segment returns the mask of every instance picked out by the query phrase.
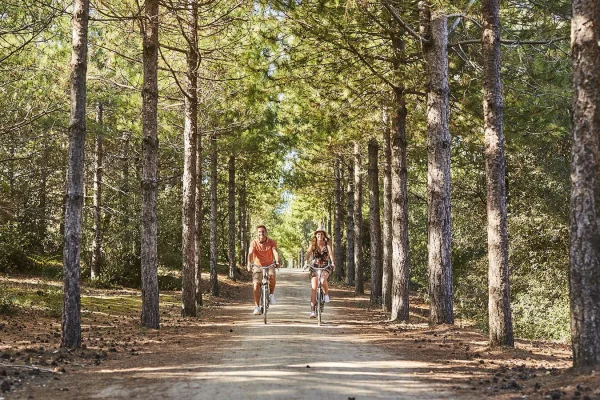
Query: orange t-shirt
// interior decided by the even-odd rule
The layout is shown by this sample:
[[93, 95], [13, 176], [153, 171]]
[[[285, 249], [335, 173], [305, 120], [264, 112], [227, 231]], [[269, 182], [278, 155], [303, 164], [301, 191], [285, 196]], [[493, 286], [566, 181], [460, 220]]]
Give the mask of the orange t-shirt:
[[273, 249], [278, 247], [276, 243], [272, 238], [268, 238], [264, 243], [260, 243], [258, 239], [255, 239], [252, 241], [250, 250], [253, 255], [253, 264], [260, 266], [267, 266], [273, 263], [274, 261]]

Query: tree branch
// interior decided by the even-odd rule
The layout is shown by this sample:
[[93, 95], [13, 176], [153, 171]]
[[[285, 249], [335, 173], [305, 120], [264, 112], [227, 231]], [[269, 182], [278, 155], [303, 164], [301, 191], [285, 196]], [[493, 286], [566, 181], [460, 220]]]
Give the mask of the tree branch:
[[426, 39], [418, 33], [412, 29], [409, 25], [405, 23], [392, 7], [390, 4], [389, 4], [384, 0], [383, 5], [390, 13], [396, 22], [397, 22], [403, 27], [407, 30], [408, 33], [416, 39], [426, 44], [430, 41]]

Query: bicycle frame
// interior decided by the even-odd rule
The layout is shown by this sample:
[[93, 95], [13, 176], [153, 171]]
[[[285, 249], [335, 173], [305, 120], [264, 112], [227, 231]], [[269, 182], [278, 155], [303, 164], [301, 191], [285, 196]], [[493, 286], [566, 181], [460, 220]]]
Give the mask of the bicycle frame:
[[267, 313], [270, 303], [269, 295], [270, 293], [270, 288], [269, 277], [268, 272], [269, 268], [273, 267], [277, 264], [274, 263], [267, 266], [258, 266], [252, 263], [252, 267], [257, 267], [262, 268], [262, 277], [260, 293], [260, 301], [259, 305], [261, 309], [263, 316], [264, 323], [267, 324]]
[[316, 275], [317, 279], [317, 295], [315, 303], [315, 310], [317, 314], [318, 325], [321, 325], [322, 318], [322, 314], [324, 307], [324, 293], [322, 285], [322, 281], [321, 276], [322, 276], [322, 272], [331, 270], [331, 264], [329, 264], [325, 267], [317, 267], [313, 264], [309, 267], [310, 271], [314, 271]]

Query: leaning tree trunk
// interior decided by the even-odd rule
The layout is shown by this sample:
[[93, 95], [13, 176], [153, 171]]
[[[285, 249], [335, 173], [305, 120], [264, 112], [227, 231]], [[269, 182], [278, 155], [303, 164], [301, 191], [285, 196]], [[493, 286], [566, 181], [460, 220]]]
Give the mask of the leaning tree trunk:
[[72, 32], [71, 81], [71, 106], [69, 132], [69, 153], [64, 233], [64, 275], [62, 329], [61, 347], [76, 348], [81, 347], [80, 274], [80, 266], [81, 224], [85, 167], [84, 162], [84, 150], [86, 131], [86, 89], [88, 24], [89, 4], [88, 0], [75, 0], [72, 22], [73, 26]]
[[382, 297], [382, 308], [384, 312], [391, 312], [392, 286], [392, 205], [391, 170], [391, 142], [389, 120], [387, 111], [384, 109], [382, 113], [383, 127], [384, 158], [383, 185], [383, 250], [382, 248], [383, 256]]
[[103, 121], [103, 105], [99, 101], [96, 108], [97, 113], [96, 120], [98, 128], [95, 139], [95, 159], [93, 185], [94, 192], [93, 197], [93, 234], [91, 264], [91, 279], [97, 279], [100, 274], [102, 235], [101, 219], [102, 215], [101, 209], [102, 207], [102, 177], [103, 169], [102, 165], [103, 161], [103, 133], [102, 129]]
[[342, 214], [341, 191], [342, 180], [341, 176], [340, 159], [336, 158], [334, 167], [335, 183], [335, 189], [334, 196], [335, 208], [334, 239], [334, 262], [336, 266], [336, 279], [341, 282], [342, 278], [342, 267], [341, 262], [342, 256], [341, 252], [342, 248], [342, 239], [341, 222]]
[[217, 144], [216, 135], [213, 134], [211, 138], [211, 160], [210, 167], [211, 171], [210, 192], [211, 211], [210, 216], [210, 288], [212, 296], [218, 296], [219, 294], [217, 267], [217, 261], [218, 257], [217, 250], [217, 171]]
[[203, 192], [202, 177], [203, 171], [202, 164], [203, 160], [202, 153], [202, 136], [197, 133], [196, 148], [196, 190], [195, 199], [195, 247], [196, 289], [196, 298], [197, 306], [203, 306], [202, 297], [201, 280], [202, 264], [203, 246], [202, 248], [203, 232], [202, 228], [204, 220], [203, 205]]
[[450, 170], [449, 97], [448, 70], [448, 35], [447, 16], [443, 14], [435, 14], [432, 19], [428, 6], [422, 1], [420, 5], [422, 16], [422, 29], [428, 41], [424, 45], [428, 81], [427, 104], [428, 173], [427, 184], [428, 219], [428, 262], [430, 309], [429, 323], [434, 324], [454, 324], [452, 290], [451, 233]]
[[197, 302], [196, 297], [197, 293], [196, 242], [195, 206], [196, 184], [196, 164], [198, 107], [197, 86], [198, 53], [197, 44], [197, 0], [187, 0], [187, 27], [186, 37], [188, 45], [186, 56], [186, 63], [184, 109], [184, 168], [182, 180], [183, 191], [182, 224], [182, 257], [183, 261], [182, 272], [182, 316], [190, 316], [195, 317], [197, 313]]
[[407, 113], [403, 88], [397, 86], [393, 91], [394, 97], [392, 117], [392, 163], [391, 167], [392, 201], [392, 268], [393, 272], [392, 293], [392, 304], [391, 321], [409, 321], [409, 256], [408, 223], [407, 180], [407, 172], [406, 157], [407, 153], [406, 120]]
[[354, 180], [355, 184], [354, 197], [354, 249], [355, 271], [355, 293], [364, 293], [363, 265], [362, 260], [362, 205], [363, 201], [362, 178], [362, 164], [359, 144], [356, 140], [354, 144]]
[[369, 142], [368, 147], [368, 166], [369, 188], [369, 210], [370, 232], [371, 270], [371, 292], [370, 301], [374, 304], [379, 304], [381, 300], [382, 276], [381, 243], [381, 223], [380, 216], [379, 193], [378, 144], [376, 139], [372, 138]]
[[157, 267], [157, 215], [156, 211], [158, 186], [158, 144], [157, 123], [158, 83], [157, 77], [158, 61], [158, 13], [159, 9], [158, 0], [146, 0], [143, 42], [143, 66], [144, 78], [142, 96], [142, 129], [143, 133], [142, 148], [143, 163], [142, 168], [142, 222], [141, 263], [142, 285], [142, 311], [141, 318], [142, 326], [158, 329], [160, 324], [159, 309], [159, 297]]
[[570, 204], [571, 211], [570, 234], [570, 285], [572, 346], [574, 367], [580, 370], [596, 370], [600, 360], [600, 287], [600, 115], [600, 46], [600, 6], [596, 0], [574, 0], [571, 34], [571, 48], [573, 72], [573, 140], [571, 174], [572, 184]]
[[483, 69], [484, 73], [483, 100], [487, 197], [489, 278], [489, 326], [490, 346], [514, 346], [510, 301], [510, 293], [508, 259], [507, 216], [506, 211], [505, 166], [503, 126], [503, 110], [500, 71], [500, 32], [499, 7], [498, 0], [482, 0], [483, 28], [482, 40], [483, 50]]
[[234, 282], [236, 279], [236, 257], [235, 234], [236, 233], [235, 226], [235, 158], [232, 154], [229, 159], [229, 163], [228, 202], [228, 217], [229, 233], [228, 237], [229, 253], [229, 276]]
[[348, 165], [347, 201], [346, 233], [347, 247], [347, 257], [346, 280], [346, 285], [354, 286], [355, 272], [354, 246], [355, 242], [354, 237], [354, 169], [353, 162], [349, 160]]

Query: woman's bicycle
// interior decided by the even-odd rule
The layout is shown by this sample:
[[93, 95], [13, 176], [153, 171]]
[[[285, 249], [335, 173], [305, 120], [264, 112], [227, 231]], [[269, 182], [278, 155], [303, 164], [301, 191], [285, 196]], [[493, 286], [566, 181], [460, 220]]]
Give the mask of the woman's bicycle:
[[315, 310], [317, 317], [318, 325], [321, 325], [323, 311], [325, 302], [324, 299], [325, 294], [322, 285], [322, 281], [321, 276], [324, 271], [331, 271], [331, 263], [324, 267], [316, 267], [317, 264], [311, 263], [311, 266], [309, 267], [310, 271], [315, 273], [317, 277], [317, 289], [315, 305]]
[[[269, 296], [270, 292], [270, 288], [268, 272], [269, 268], [277, 266], [274, 262], [273, 264], [266, 266], [260, 267], [262, 270], [262, 279], [260, 293], [260, 300], [259, 304], [262, 315], [263, 315], [264, 323], [267, 324], [267, 312], [269, 307], [270, 301]], [[259, 267], [253, 264], [252, 263], [252, 267]]]

